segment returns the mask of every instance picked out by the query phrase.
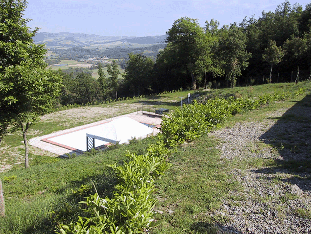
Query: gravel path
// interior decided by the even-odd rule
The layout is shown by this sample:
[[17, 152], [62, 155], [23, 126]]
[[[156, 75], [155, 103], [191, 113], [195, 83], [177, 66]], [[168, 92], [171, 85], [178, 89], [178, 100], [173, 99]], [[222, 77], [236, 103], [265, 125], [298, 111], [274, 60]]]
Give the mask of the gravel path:
[[237, 162], [254, 161], [261, 158], [278, 162], [275, 167], [257, 167], [245, 169], [241, 166], [241, 169], [232, 169], [231, 173], [242, 186], [242, 191], [234, 191], [231, 195], [235, 197], [235, 200], [224, 200], [222, 206], [215, 214], [229, 218], [228, 222], [221, 226], [222, 230], [234, 233], [311, 233], [311, 179], [310, 166], [311, 160], [310, 156], [311, 148], [311, 108], [302, 106], [297, 104], [289, 110], [282, 109], [268, 114], [266, 118], [260, 122], [249, 122], [237, 123], [233, 128], [226, 128], [215, 131], [209, 134], [221, 140], [219, 148], [221, 152], [221, 157]]

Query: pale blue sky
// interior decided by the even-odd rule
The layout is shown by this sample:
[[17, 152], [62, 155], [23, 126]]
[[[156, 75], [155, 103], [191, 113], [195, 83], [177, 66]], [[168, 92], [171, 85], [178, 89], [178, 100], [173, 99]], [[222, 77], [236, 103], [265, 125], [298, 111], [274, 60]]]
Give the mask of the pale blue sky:
[[[285, 0], [197, 0], [98, 0], [28, 0], [28, 6], [25, 12], [25, 17], [33, 20], [28, 25], [31, 27], [39, 27], [41, 32], [68, 32], [94, 34], [105, 36], [149, 36], [164, 35], [172, 25], [174, 21], [181, 17], [188, 17], [197, 19], [202, 27], [205, 25], [205, 20], [217, 19], [221, 25], [236, 22], [240, 23], [244, 17], [253, 15], [257, 18], [261, 15], [262, 11], [273, 11]], [[297, 1], [290, 1], [291, 5], [298, 3], [303, 6], [304, 10], [305, 5], [311, 3], [310, 0], [299, 0]]]

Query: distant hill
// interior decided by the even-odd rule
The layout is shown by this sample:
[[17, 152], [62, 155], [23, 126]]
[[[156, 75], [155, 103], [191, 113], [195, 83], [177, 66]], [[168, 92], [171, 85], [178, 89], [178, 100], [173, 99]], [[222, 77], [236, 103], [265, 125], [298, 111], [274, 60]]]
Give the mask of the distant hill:
[[39, 32], [33, 39], [35, 43], [46, 44], [47, 49], [56, 48], [62, 48], [66, 49], [74, 47], [81, 47], [91, 49], [96, 48], [101, 49], [105, 49], [109, 47], [121, 46], [124, 47], [139, 47], [149, 45], [149, 46], [157, 44], [165, 44], [166, 35], [156, 36], [136, 37], [118, 36], [101, 36], [92, 34], [74, 33], [65, 32], [55, 33]]

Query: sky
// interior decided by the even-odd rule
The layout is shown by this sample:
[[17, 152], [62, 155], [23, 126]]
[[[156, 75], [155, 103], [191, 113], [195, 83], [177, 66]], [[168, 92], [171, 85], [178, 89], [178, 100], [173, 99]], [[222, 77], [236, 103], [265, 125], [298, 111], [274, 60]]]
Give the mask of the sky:
[[[220, 22], [220, 25], [228, 25], [235, 22], [239, 23], [246, 17], [244, 16], [259, 18], [263, 12], [273, 11], [286, 0], [108, 0], [28, 0], [28, 5], [24, 13], [24, 17], [33, 20], [28, 23], [29, 27], [33, 29], [36, 27], [40, 28], [39, 32], [49, 32], [51, 33], [64, 32], [94, 34], [104, 36], [151, 36], [164, 35], [171, 28], [174, 21], [182, 17], [188, 17], [197, 19], [201, 27], [205, 27], [205, 22], [214, 19]], [[310, 0], [298, 0], [296, 1], [289, 1], [293, 7], [296, 2], [304, 7], [311, 2]]]

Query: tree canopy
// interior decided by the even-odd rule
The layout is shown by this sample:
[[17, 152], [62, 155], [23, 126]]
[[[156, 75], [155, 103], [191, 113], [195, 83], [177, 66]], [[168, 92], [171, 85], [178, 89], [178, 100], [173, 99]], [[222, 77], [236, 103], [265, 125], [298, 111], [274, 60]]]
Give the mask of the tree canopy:
[[1, 0], [0, 17], [0, 51], [1, 55], [0, 62], [0, 123], [1, 133], [0, 138], [2, 138], [10, 124], [17, 124], [22, 131], [25, 145], [25, 166], [28, 167], [28, 151], [26, 133], [33, 122], [41, 115], [48, 112], [53, 105], [56, 97], [58, 97], [61, 84], [61, 78], [55, 73], [46, 69], [46, 64], [44, 58], [46, 51], [43, 45], [36, 45], [32, 38], [38, 30], [30, 31], [26, 24], [28, 20], [23, 18], [23, 12], [27, 5], [26, 1], [18, 0]]

